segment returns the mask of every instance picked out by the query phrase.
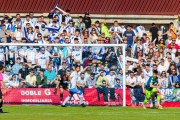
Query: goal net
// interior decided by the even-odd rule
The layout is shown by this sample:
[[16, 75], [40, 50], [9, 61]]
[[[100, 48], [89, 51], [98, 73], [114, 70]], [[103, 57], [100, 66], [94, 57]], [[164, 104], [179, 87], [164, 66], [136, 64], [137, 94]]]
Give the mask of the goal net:
[[[2, 43], [0, 46], [0, 63], [4, 65], [3, 80], [7, 87], [10, 89], [6, 92], [2, 89], [5, 104], [61, 104], [69, 94], [70, 81], [71, 81], [74, 74], [71, 73], [76, 70], [75, 67], [76, 65], [80, 66], [80, 72], [78, 72], [78, 76], [76, 82], [76, 88], [83, 93], [83, 100], [86, 105], [98, 105], [102, 106], [106, 105], [125, 106], [126, 101], [125, 80], [125, 49], [124, 45], [114, 44], [58, 44], [10, 44]], [[80, 98], [78, 94], [74, 94], [71, 99], [67, 104], [70, 105], [80, 105]]]

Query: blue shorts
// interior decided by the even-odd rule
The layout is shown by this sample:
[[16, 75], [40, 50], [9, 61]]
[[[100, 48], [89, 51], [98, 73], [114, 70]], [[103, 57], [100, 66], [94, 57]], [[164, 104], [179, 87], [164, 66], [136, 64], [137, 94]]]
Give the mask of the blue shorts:
[[78, 89], [74, 88], [73, 89], [69, 89], [69, 93], [72, 94], [76, 94], [80, 91]]

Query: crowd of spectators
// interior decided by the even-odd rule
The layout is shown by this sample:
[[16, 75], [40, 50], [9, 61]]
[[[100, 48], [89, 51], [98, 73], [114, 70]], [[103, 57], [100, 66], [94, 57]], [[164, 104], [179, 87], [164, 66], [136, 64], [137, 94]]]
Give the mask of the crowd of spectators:
[[[16, 18], [13, 18], [7, 14], [4, 14], [4, 18], [0, 22], [0, 39], [1, 43], [10, 43], [14, 46], [4, 46], [0, 45], [0, 64], [5, 65], [5, 72], [3, 73], [4, 81], [8, 87], [14, 88], [55, 87], [59, 79], [64, 80], [60, 77], [66, 72], [61, 72], [68, 70], [73, 71], [75, 64], [81, 65], [81, 73], [76, 85], [79, 89], [87, 87], [88, 88], [95, 88], [101, 86], [107, 86], [110, 88], [122, 88], [123, 84], [123, 74], [122, 67], [125, 67], [126, 71], [126, 85], [131, 88], [138, 87], [142, 87], [142, 83], [146, 83], [150, 76], [152, 76], [152, 70], [158, 70], [159, 83], [165, 88], [170, 88], [177, 87], [180, 79], [179, 71], [180, 69], [180, 47], [180, 35], [172, 23], [169, 24], [169, 28], [164, 28], [163, 24], [157, 28], [155, 23], [152, 23], [150, 30], [147, 30], [142, 26], [138, 24], [134, 27], [123, 23], [119, 23], [115, 19], [114, 25], [108, 28], [105, 21], [100, 21], [92, 22], [88, 11], [84, 16], [79, 16], [78, 20], [74, 21], [70, 14], [70, 10], [66, 10], [67, 15], [61, 14], [59, 10], [56, 9], [54, 13], [50, 12], [48, 16], [51, 22], [47, 23], [44, 20], [44, 16], [40, 16], [36, 19], [31, 12], [22, 19], [20, 14], [16, 14]], [[122, 61], [122, 47], [108, 47], [100, 46], [96, 47], [94, 46], [90, 47], [86, 46], [76, 47], [67, 47], [66, 44], [125, 44], [126, 48], [126, 61]], [[41, 46], [18, 46], [18, 43], [36, 43]], [[64, 44], [64, 46], [57, 47], [53, 46], [43, 46], [43, 44]], [[126, 66], [122, 66], [122, 62], [126, 62]], [[145, 33], [149, 31], [150, 34]]]

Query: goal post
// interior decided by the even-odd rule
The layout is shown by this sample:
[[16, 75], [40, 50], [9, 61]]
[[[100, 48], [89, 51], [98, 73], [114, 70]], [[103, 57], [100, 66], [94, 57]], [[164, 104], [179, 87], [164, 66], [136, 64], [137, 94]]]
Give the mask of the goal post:
[[[120, 105], [125, 106], [126, 106], [126, 89], [125, 66], [125, 45], [123, 44], [40, 44], [24, 43], [1, 43], [0, 46], [9, 47], [7, 48], [6, 48], [4, 52], [8, 52], [10, 46], [18, 46], [25, 47], [26, 51], [29, 47], [29, 46], [38, 47], [40, 48], [44, 46], [45, 48], [48, 47], [71, 47], [71, 50], [74, 47], [82, 47], [82, 48], [86, 47], [90, 47], [92, 53], [92, 48], [95, 47], [103, 47], [107, 49], [107, 48], [109, 49], [110, 47], [115, 49], [114, 50], [115, 55], [117, 58], [117, 63], [120, 63], [117, 65], [121, 65], [123, 71], [123, 75], [122, 77], [123, 79], [122, 84], [123, 82], [123, 87], [119, 89], [123, 90], [122, 91], [122, 104]], [[7, 103], [12, 103], [14, 102], [9, 99], [11, 98], [6, 98], [6, 96], [9, 97], [11, 97], [7, 95], [9, 94], [5, 94], [5, 102], [8, 101]], [[118, 57], [117, 50], [120, 49], [122, 50], [121, 57], [120, 56], [120, 54]], [[48, 90], [45, 91], [47, 95], [51, 93], [51, 95], [53, 91], [51, 88], [49, 92]], [[23, 101], [21, 100], [17, 103], [23, 104]], [[110, 105], [116, 105], [112, 100], [112, 104], [111, 102]], [[66, 53], [63, 53], [61, 52], [61, 57]], [[32, 89], [36, 89], [40, 90], [42, 88], [34, 88]], [[16, 88], [19, 90], [23, 89], [25, 88]], [[99, 104], [102, 105], [109, 105], [109, 103], [107, 104]], [[32, 101], [30, 101], [30, 105], [31, 103], [33, 104], [34, 102]], [[16, 96], [15, 93], [13, 93], [13, 96]], [[11, 59], [9, 58], [5, 57], [7, 58], [5, 59]], [[53, 97], [52, 95], [53, 99], [55, 99], [54, 96]], [[121, 58], [121, 60], [118, 58], [119, 57]], [[28, 103], [26, 100], [25, 103]], [[13, 48], [11, 47], [11, 49], [15, 49]], [[30, 94], [29, 92], [27, 96]], [[120, 68], [119, 66], [116, 67]], [[96, 60], [98, 60], [97, 57]], [[37, 102], [34, 103], [38, 104], [37, 103]], [[39, 104], [44, 104], [42, 103], [41, 103]], [[26, 54], [28, 54], [27, 52]], [[26, 94], [25, 92], [24, 94]], [[58, 95], [57, 97], [59, 97]], [[109, 97], [108, 99], [110, 99]], [[6, 54], [5, 55], [6, 57]], [[72, 57], [72, 54], [71, 55]]]

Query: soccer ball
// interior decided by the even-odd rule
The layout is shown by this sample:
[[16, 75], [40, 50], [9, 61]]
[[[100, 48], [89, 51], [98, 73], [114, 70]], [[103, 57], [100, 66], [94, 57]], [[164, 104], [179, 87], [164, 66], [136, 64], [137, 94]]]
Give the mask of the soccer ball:
[[166, 97], [166, 96], [162, 94], [160, 96], [161, 101], [162, 100]]

